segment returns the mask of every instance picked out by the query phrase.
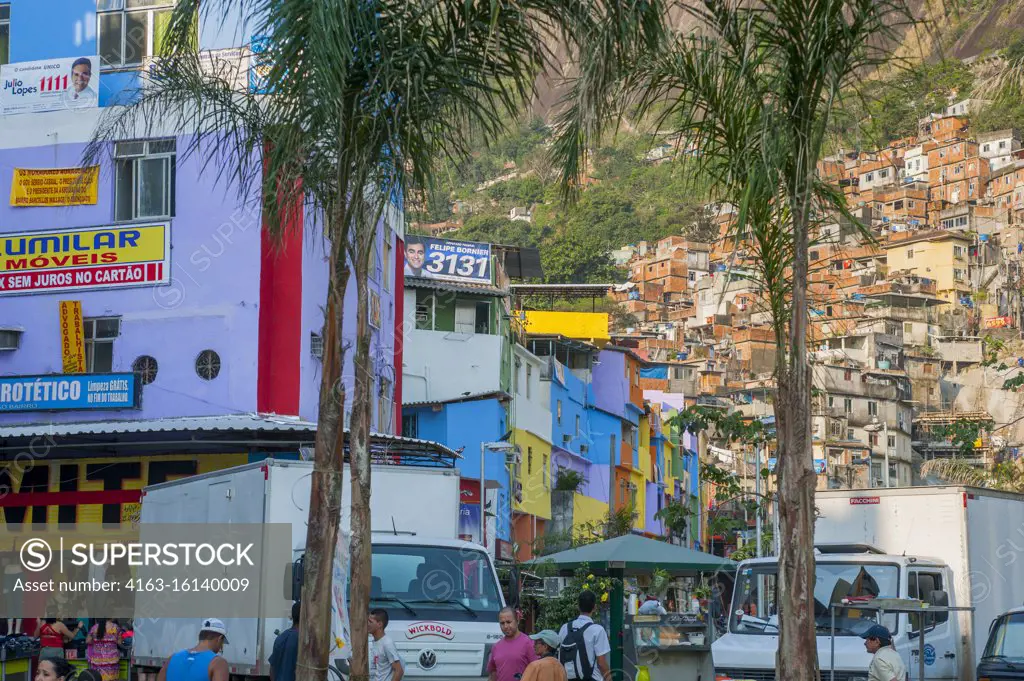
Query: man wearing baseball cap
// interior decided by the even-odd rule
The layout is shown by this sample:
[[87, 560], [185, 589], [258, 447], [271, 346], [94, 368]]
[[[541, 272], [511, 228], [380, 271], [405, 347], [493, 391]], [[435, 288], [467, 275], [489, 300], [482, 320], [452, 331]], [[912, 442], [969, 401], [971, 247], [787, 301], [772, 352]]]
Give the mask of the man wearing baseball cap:
[[528, 665], [522, 675], [521, 681], [566, 681], [567, 677], [565, 669], [557, 655], [561, 642], [559, 635], [552, 630], [547, 629], [530, 636], [533, 641], [538, 659]]
[[888, 629], [880, 624], [874, 624], [860, 635], [865, 641], [865, 648], [873, 657], [868, 669], [868, 681], [903, 681], [906, 677], [906, 669], [902, 659], [892, 646], [892, 638]]
[[227, 661], [219, 655], [227, 641], [225, 624], [220, 619], [208, 618], [200, 623], [198, 642], [194, 647], [180, 651], [171, 656], [159, 672], [157, 681], [228, 681], [229, 676]]

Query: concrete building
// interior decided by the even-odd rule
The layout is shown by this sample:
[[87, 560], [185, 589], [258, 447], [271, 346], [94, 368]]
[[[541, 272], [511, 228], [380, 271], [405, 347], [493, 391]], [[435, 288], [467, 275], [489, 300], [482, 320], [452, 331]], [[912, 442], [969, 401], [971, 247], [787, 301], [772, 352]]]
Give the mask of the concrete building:
[[890, 272], [905, 272], [923, 278], [935, 281], [937, 295], [950, 303], [959, 304], [961, 298], [971, 292], [969, 251], [971, 244], [970, 238], [954, 231], [924, 231], [897, 235], [904, 238], [893, 238], [884, 245]]
[[[165, 30], [172, 2], [101, 3], [118, 9], [100, 10], [89, 0], [12, 0], [0, 6], [0, 56], [12, 62], [91, 57], [94, 61], [86, 106], [0, 115], [0, 196], [13, 198], [0, 206], [0, 280], [5, 336], [11, 341], [0, 355], [0, 432], [8, 461], [36, 436], [46, 432], [53, 448], [28, 471], [0, 462], [0, 476], [14, 492], [5, 498], [5, 509], [32, 509], [31, 517], [51, 522], [100, 517], [113, 523], [137, 513], [140, 489], [147, 484], [242, 463], [267, 454], [296, 457], [313, 439], [321, 378], [323, 309], [327, 288], [326, 251], [302, 205], [297, 207], [295, 223], [278, 244], [264, 231], [257, 189], [243, 193], [200, 172], [205, 159], [185, 156], [189, 131], [165, 128], [144, 139], [110, 139], [92, 186], [79, 195], [52, 183], [44, 199], [31, 196], [32, 181], [14, 179], [44, 172], [53, 179], [76, 174], [103, 111], [140, 85], [139, 75]], [[370, 284], [374, 392], [373, 429], [388, 435], [399, 430], [401, 345], [393, 341], [400, 334], [404, 216], [396, 198], [379, 230]], [[250, 43], [238, 16], [203, 16], [197, 24], [197, 42], [203, 51], [235, 48]], [[354, 343], [356, 314], [346, 314], [343, 338]], [[351, 400], [352, 352], [342, 374]], [[349, 287], [346, 310], [355, 310], [355, 287]]]
[[1022, 149], [1021, 132], [1016, 129], [1007, 129], [979, 134], [977, 139], [980, 150], [980, 156], [988, 161], [992, 173], [1011, 163]]

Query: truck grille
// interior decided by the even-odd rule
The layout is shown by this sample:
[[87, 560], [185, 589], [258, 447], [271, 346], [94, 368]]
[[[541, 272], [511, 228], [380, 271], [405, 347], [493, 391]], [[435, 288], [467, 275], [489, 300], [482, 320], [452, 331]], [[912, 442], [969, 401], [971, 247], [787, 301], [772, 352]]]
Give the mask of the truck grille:
[[[756, 669], [720, 668], [715, 670], [716, 677], [720, 679], [724, 677], [736, 681], [776, 681], [776, 674], [774, 669]], [[836, 670], [835, 675], [835, 681], [867, 681], [867, 671], [860, 672], [842, 671]], [[831, 681], [831, 672], [826, 669], [821, 669], [820, 674], [821, 681]]]

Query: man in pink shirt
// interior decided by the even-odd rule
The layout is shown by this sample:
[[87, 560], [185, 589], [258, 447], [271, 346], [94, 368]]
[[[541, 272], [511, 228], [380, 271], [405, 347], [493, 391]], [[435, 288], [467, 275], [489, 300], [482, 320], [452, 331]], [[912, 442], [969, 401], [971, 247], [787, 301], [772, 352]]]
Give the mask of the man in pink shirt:
[[499, 613], [499, 625], [505, 637], [493, 646], [487, 668], [489, 675], [489, 681], [516, 681], [522, 674], [529, 663], [538, 659], [533, 643], [529, 637], [521, 633], [518, 628], [518, 622], [514, 609], [510, 607], [505, 607]]

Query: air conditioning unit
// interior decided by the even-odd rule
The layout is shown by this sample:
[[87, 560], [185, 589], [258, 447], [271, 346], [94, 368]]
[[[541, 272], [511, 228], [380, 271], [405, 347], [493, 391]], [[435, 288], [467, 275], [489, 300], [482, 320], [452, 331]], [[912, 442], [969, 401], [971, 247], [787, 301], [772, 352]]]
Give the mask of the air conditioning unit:
[[517, 465], [521, 464], [521, 459], [522, 457], [521, 452], [518, 447], [514, 450], [510, 450], [505, 453], [506, 461], [506, 465]]
[[573, 437], [569, 434], [563, 434], [562, 439], [563, 443], [566, 444], [570, 443]]
[[5, 327], [7, 328], [0, 328], [0, 351], [14, 351], [19, 349], [20, 345], [20, 341], [23, 331], [21, 328]]
[[562, 590], [568, 587], [569, 579], [565, 577], [546, 577], [544, 581], [544, 597], [553, 599], [558, 597]]

